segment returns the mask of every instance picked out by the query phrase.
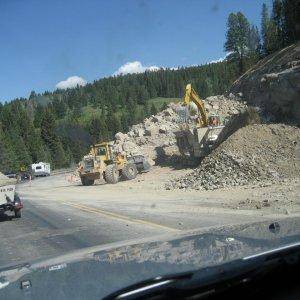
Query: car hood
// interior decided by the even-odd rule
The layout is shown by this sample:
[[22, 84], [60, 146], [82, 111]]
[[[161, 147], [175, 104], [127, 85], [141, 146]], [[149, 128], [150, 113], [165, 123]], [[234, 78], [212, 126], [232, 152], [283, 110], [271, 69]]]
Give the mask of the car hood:
[[[14, 267], [0, 270], [0, 299], [23, 299], [25, 295], [30, 299], [99, 299], [117, 290], [149, 278], [184, 272], [222, 263], [293, 243], [300, 240], [300, 218], [290, 218], [274, 221], [205, 229], [186, 232], [172, 236], [161, 236], [149, 239], [134, 240], [82, 249], [65, 255]], [[29, 287], [21, 288], [22, 284]]]

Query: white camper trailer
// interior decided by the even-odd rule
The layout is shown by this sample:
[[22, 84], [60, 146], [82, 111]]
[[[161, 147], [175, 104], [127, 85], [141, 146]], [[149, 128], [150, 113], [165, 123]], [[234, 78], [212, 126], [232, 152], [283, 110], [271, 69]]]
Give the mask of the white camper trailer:
[[34, 176], [50, 176], [50, 172], [51, 172], [50, 168], [50, 164], [48, 163], [40, 162], [31, 165], [32, 171]]

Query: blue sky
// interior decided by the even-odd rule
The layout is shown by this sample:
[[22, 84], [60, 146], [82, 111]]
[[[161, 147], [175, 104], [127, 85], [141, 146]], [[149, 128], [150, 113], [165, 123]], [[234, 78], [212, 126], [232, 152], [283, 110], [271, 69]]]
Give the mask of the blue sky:
[[[62, 85], [78, 80], [90, 82], [94, 80], [120, 72], [141, 71], [149, 67], [170, 67], [196, 65], [201, 64], [224, 57], [223, 45], [225, 38], [227, 16], [231, 12], [242, 11], [252, 23], [259, 25], [262, 2], [269, 4], [271, 0], [179, 0], [112, 0], [108, 1], [96, 0], [0, 0], [0, 101], [7, 101], [17, 97], [28, 97], [31, 90], [42, 92], [46, 90], [52, 91], [58, 83], [72, 76], [77, 76]], [[120, 67], [129, 62], [136, 62], [124, 66], [119, 71]]]

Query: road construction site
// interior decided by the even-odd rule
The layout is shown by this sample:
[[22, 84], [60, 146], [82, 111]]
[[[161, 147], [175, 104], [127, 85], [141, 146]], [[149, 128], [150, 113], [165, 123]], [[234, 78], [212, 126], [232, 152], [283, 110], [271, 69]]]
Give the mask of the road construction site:
[[[289, 113], [285, 110], [285, 116], [290, 116], [287, 122], [280, 122], [285, 119], [270, 113], [262, 103], [264, 94], [267, 101], [274, 85], [269, 82], [276, 78], [277, 85], [294, 82], [290, 79], [299, 76], [299, 64], [284, 64], [281, 56], [280, 66], [276, 69], [278, 76], [267, 76], [273, 67], [261, 71], [268, 66], [268, 62], [251, 70], [250, 83], [255, 79], [263, 84], [258, 92], [261, 102], [251, 104], [247, 99], [247, 75], [242, 83], [238, 80], [233, 87], [240, 85], [245, 87], [232, 93], [209, 97], [203, 100], [202, 116], [204, 111], [209, 116], [216, 117], [217, 125], [224, 124], [224, 129], [214, 146], [203, 157], [185, 157], [178, 144], [177, 134], [182, 123], [182, 111], [186, 108], [180, 103], [170, 103], [166, 109], [145, 119], [142, 123], [133, 125], [127, 133], [117, 133], [111, 144], [106, 143], [98, 148], [94, 147], [86, 159], [89, 164], [83, 162], [78, 169], [45, 178], [40, 178], [18, 185], [17, 189], [24, 202], [24, 213], [22, 219], [1, 223], [0, 237], [3, 242], [0, 251], [0, 262], [8, 262], [12, 264], [62, 253], [84, 247], [164, 234], [176, 234], [188, 230], [209, 227], [260, 221], [265, 219], [274, 220], [293, 216], [300, 217], [300, 136], [299, 121], [296, 109]], [[120, 178], [107, 177], [108, 166], [117, 163], [107, 156], [112, 146], [114, 153], [124, 157], [144, 156], [151, 167], [148, 173], [134, 174], [133, 179], [124, 181]], [[198, 122], [200, 130], [210, 126], [203, 126], [203, 115], [200, 121], [191, 115], [188, 121], [190, 126]], [[102, 165], [96, 177], [83, 179], [83, 175], [88, 177], [99, 160]], [[296, 108], [297, 86], [289, 98]], [[119, 169], [113, 170], [117, 174], [123, 174], [125, 163], [121, 160]], [[105, 155], [95, 153], [104, 145]], [[284, 98], [279, 98], [275, 105], [280, 105]], [[2, 221], [8, 220], [3, 216]]]

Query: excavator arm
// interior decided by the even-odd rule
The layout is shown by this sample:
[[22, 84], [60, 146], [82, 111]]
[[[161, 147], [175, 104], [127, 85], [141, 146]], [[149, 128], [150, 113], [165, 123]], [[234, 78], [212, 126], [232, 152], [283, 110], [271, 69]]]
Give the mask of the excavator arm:
[[184, 99], [184, 105], [188, 106], [191, 103], [189, 102], [193, 102], [197, 107], [200, 115], [197, 121], [197, 122], [200, 127], [204, 127], [208, 126], [209, 123], [207, 114], [206, 113], [205, 107], [203, 102], [196, 92], [192, 87], [191, 84], [187, 84]]

